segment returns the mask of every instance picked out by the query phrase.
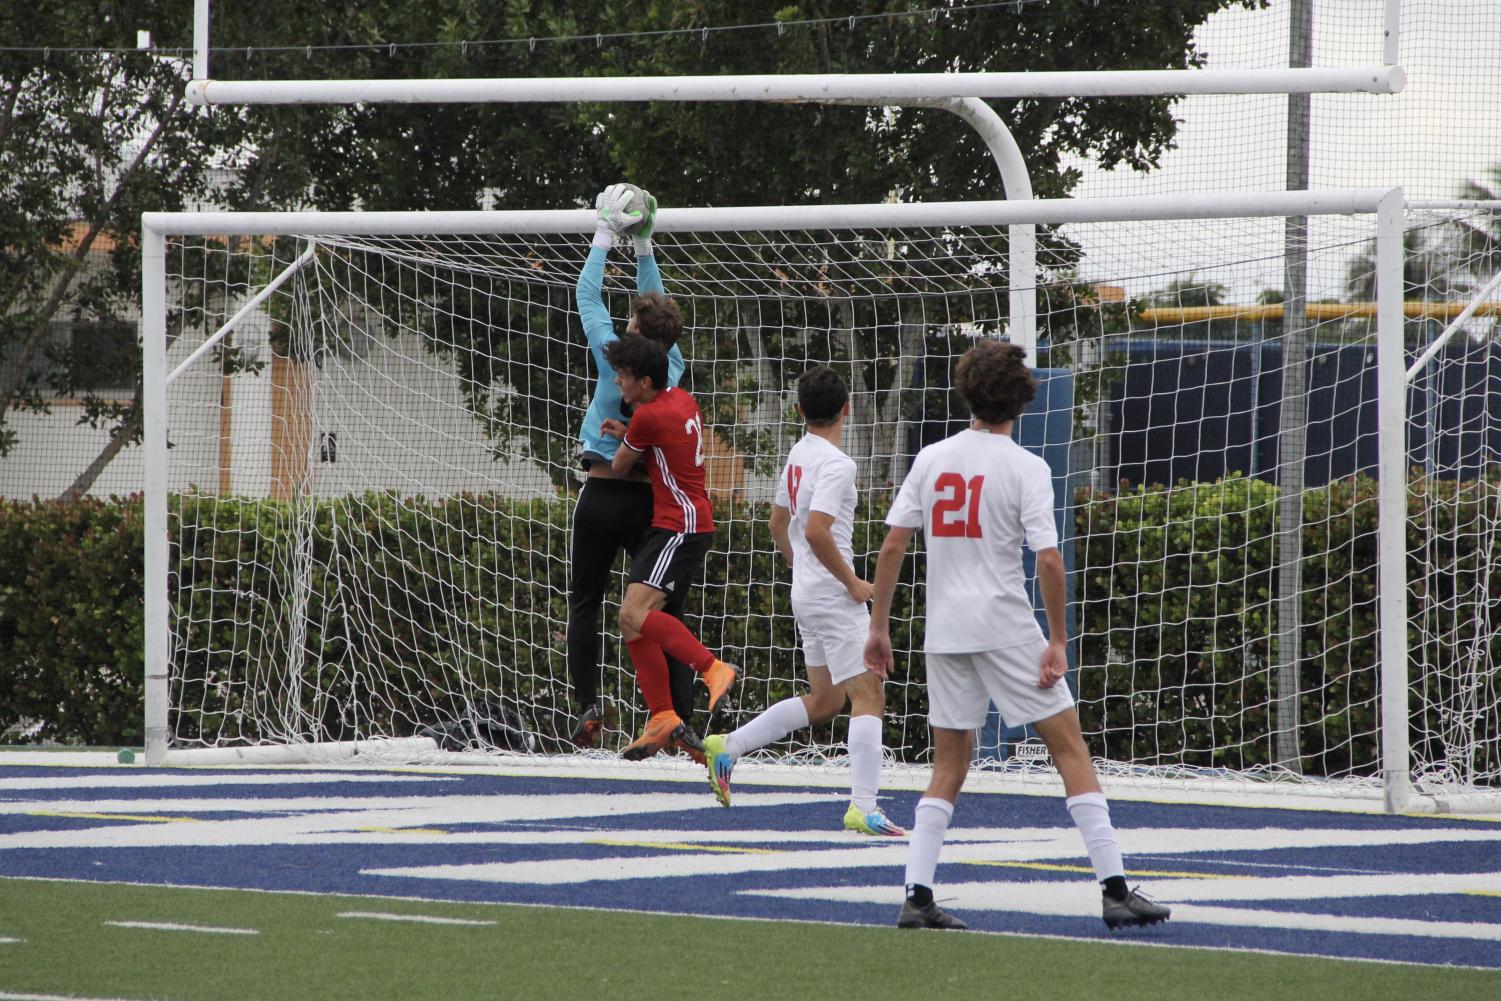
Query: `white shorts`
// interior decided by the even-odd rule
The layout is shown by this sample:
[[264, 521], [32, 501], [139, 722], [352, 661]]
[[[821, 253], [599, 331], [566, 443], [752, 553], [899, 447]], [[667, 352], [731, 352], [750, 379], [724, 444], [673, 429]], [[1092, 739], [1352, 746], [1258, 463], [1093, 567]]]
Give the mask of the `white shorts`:
[[1065, 678], [1049, 689], [1037, 688], [1041, 657], [1048, 644], [1040, 639], [1035, 643], [976, 653], [926, 655], [926, 666], [930, 726], [961, 731], [979, 729], [984, 723], [989, 703], [993, 701], [1008, 726], [1021, 726], [1047, 718], [1072, 707], [1075, 703]]
[[865, 605], [842, 594], [838, 595], [792, 602], [806, 665], [828, 667], [832, 682], [836, 685], [865, 672], [864, 650], [869, 630], [869, 614]]

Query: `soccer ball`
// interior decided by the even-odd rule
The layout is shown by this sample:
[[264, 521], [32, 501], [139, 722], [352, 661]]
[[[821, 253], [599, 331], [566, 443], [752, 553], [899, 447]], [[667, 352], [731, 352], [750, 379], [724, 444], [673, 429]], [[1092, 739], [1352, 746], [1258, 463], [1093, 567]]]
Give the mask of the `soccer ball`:
[[637, 185], [626, 182], [621, 185], [625, 190], [627, 198], [623, 197], [620, 202], [621, 211], [617, 214], [612, 227], [617, 233], [626, 236], [635, 236], [650, 225], [654, 212], [649, 193]]

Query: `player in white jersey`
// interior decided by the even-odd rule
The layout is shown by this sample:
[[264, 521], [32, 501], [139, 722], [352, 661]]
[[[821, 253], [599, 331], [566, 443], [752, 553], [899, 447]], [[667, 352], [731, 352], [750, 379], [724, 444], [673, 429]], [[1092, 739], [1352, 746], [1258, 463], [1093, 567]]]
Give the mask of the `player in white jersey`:
[[[1081, 834], [1102, 890], [1103, 917], [1108, 927], [1153, 924], [1167, 919], [1170, 910], [1127, 887], [1120, 849], [1066, 683], [1065, 569], [1058, 545], [1050, 470], [1045, 461], [1011, 441], [1012, 425], [1037, 390], [1022, 348], [997, 341], [981, 341], [961, 357], [953, 383], [971, 407], [972, 426], [919, 452], [887, 516], [889, 531], [878, 556], [866, 664], [885, 678], [894, 664], [888, 624], [893, 594], [910, 539], [922, 530], [927, 551], [925, 655], [934, 762], [930, 784], [917, 805], [906, 869], [907, 898], [898, 917], [898, 927], [963, 929], [966, 924], [934, 904], [932, 889], [939, 853], [971, 760], [974, 737], [992, 700], [1009, 726], [1032, 725], [1046, 744], [1064, 783], [1067, 809]], [[1046, 635], [1038, 624], [1024, 585], [1020, 549], [1024, 542], [1035, 553], [1048, 624]]]
[[852, 550], [853, 518], [856, 504], [855, 463], [839, 446], [849, 409], [847, 386], [830, 368], [818, 367], [805, 372], [798, 382], [798, 410], [807, 423], [807, 434], [791, 448], [777, 490], [769, 526], [780, 552], [793, 569], [792, 604], [802, 642], [810, 690], [807, 695], [781, 700], [732, 733], [708, 737], [704, 743], [711, 786], [722, 805], [730, 806], [730, 778], [735, 760], [800, 728], [830, 720], [850, 701], [849, 750], [852, 798], [844, 817], [844, 827], [869, 835], [899, 836], [906, 832], [886, 818], [876, 803], [882, 757], [883, 690], [881, 677], [866, 669], [863, 656], [869, 625], [868, 602], [872, 587], [854, 570]]

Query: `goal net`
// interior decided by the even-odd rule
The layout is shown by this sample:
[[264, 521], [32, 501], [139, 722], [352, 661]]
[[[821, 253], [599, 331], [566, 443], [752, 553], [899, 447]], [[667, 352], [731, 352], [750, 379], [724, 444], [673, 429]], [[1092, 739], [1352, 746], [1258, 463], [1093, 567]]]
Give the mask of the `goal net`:
[[[685, 380], [714, 432], [707, 461], [719, 532], [687, 619], [706, 644], [745, 673], [718, 731], [804, 689], [787, 582], [766, 523], [782, 456], [800, 434], [792, 385], [809, 365], [833, 365], [853, 391], [845, 446], [860, 467], [857, 567], [869, 576], [889, 500], [917, 449], [964, 426], [967, 411], [948, 385], [953, 363], [977, 337], [1026, 337], [1009, 316], [1008, 226], [1038, 223], [1038, 266], [1025, 291], [1036, 299], [1039, 397], [1017, 436], [1050, 462], [1069, 579], [1070, 677], [1091, 751], [1114, 775], [1380, 792], [1383, 764], [1379, 501], [1378, 316], [1376, 193], [1306, 200], [1306, 266], [1287, 274], [1288, 209], [1265, 197], [1208, 199], [1194, 211], [1169, 200], [663, 211], [656, 249], [666, 286], [685, 311]], [[573, 299], [592, 223], [588, 212], [354, 216], [163, 217], [166, 372], [201, 352], [164, 387], [166, 532], [163, 705], [168, 749], [317, 748], [374, 740], [407, 754], [470, 751], [563, 755], [573, 707], [564, 655], [571, 514], [579, 482], [576, 435], [595, 380]], [[1489, 313], [1483, 310], [1435, 361], [1454, 404], [1435, 402], [1407, 434], [1411, 535], [1412, 771], [1420, 783], [1482, 793], [1501, 777], [1490, 536], [1497, 510], [1492, 431], [1444, 421], [1498, 405]], [[887, 690], [886, 747], [897, 760], [921, 764], [929, 754], [922, 658], [922, 560], [909, 556], [893, 619], [899, 667]], [[602, 617], [606, 755], [633, 739], [645, 717], [614, 622], [624, 563]], [[1485, 277], [1480, 255], [1453, 253], [1428, 297], [1448, 308]], [[801, 762], [841, 757], [844, 718], [772, 748]], [[1030, 775], [1024, 735], [997, 724], [982, 743], [990, 767]], [[606, 305], [620, 319], [635, 288], [633, 255], [617, 247], [606, 272]], [[1429, 319], [1406, 324], [1410, 350], [1430, 337]], [[1459, 232], [1451, 213], [1435, 223], [1434, 240]]]

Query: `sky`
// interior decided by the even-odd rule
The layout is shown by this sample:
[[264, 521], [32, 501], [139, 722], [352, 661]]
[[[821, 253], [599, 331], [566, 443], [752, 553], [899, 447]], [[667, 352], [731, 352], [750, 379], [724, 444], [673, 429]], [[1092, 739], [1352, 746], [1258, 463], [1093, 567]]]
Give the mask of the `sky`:
[[[1501, 0], [1403, 0], [1399, 60], [1407, 75], [1407, 87], [1397, 95], [1314, 95], [1312, 106], [1311, 187], [1402, 185], [1410, 198], [1455, 198], [1464, 180], [1481, 178], [1488, 167], [1501, 163]], [[1144, 176], [1128, 171], [1104, 172], [1088, 167], [1075, 197], [1284, 189], [1284, 142], [1287, 98], [1274, 96], [1187, 97], [1174, 106], [1181, 123], [1176, 148], [1164, 156], [1160, 170]], [[1155, 248], [1136, 248], [1130, 256], [1141, 274], [1125, 283], [1134, 294], [1160, 287], [1167, 272], [1212, 259], [1214, 242], [1235, 248], [1237, 258], [1261, 257], [1260, 264], [1227, 268], [1234, 301], [1243, 301], [1264, 287], [1280, 287], [1280, 225], [1227, 227], [1220, 238], [1192, 253], [1166, 246], [1173, 241], [1154, 240]], [[1195, 36], [1212, 69], [1286, 66], [1288, 46], [1288, 3], [1276, 2], [1266, 11], [1226, 11], [1211, 18]], [[1314, 65], [1355, 66], [1382, 63], [1384, 0], [1315, 0]], [[1087, 234], [1085, 278], [1120, 270], [1110, 233]], [[1343, 220], [1331, 229], [1355, 238], [1370, 228], [1365, 220]], [[1331, 283], [1336, 253], [1329, 253]]]

